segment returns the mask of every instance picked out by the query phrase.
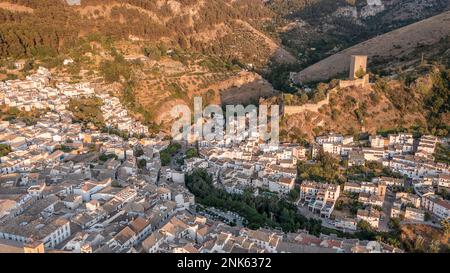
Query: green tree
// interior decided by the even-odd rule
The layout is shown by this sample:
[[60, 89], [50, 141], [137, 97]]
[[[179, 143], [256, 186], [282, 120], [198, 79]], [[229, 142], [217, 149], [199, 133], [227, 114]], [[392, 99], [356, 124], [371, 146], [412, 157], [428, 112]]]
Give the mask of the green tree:
[[121, 187], [120, 183], [116, 180], [113, 180], [111, 184], [112, 187], [120, 188]]
[[342, 182], [340, 178], [340, 170], [339, 160], [336, 159], [331, 155], [322, 151], [320, 151], [317, 159], [317, 163], [299, 162], [298, 165], [298, 172], [300, 180], [311, 180], [321, 182], [329, 182], [338, 183]]
[[0, 144], [0, 157], [6, 156], [7, 155], [12, 152], [11, 146], [6, 144]]
[[105, 125], [103, 116], [102, 112], [100, 108], [103, 104], [102, 100], [100, 98], [92, 97], [84, 97], [80, 98], [74, 98], [70, 99], [69, 104], [68, 110], [72, 112], [74, 117], [73, 118], [74, 121], [86, 125], [90, 122], [99, 128], [101, 128]]
[[399, 218], [391, 218], [388, 223], [388, 227], [391, 229], [395, 230], [396, 231], [400, 231], [401, 227], [400, 221], [401, 222]]
[[450, 164], [450, 147], [447, 145], [443, 146], [445, 145], [438, 143], [435, 150], [434, 157], [436, 162], [440, 162], [448, 164]]
[[450, 222], [448, 218], [441, 220], [441, 225], [445, 236], [448, 236], [450, 233]]
[[172, 158], [170, 154], [164, 151], [163, 150], [160, 154], [161, 165], [164, 166], [168, 166], [170, 163]]
[[363, 220], [360, 220], [357, 225], [358, 231], [356, 234], [357, 237], [364, 240], [375, 240], [376, 236], [378, 235], [380, 235], [376, 233], [372, 227], [367, 221]]
[[134, 156], [137, 157], [142, 157], [140, 156], [144, 155], [144, 151], [143, 151], [142, 147], [136, 147], [134, 150]]
[[313, 219], [308, 219], [297, 212], [297, 207], [291, 203], [283, 199], [279, 199], [277, 195], [267, 194], [253, 195], [251, 190], [247, 190], [242, 194], [230, 194], [223, 189], [214, 186], [212, 178], [205, 170], [194, 170], [192, 174], [187, 176], [186, 181], [186, 185], [190, 192], [194, 194], [198, 203], [207, 206], [218, 208], [225, 211], [232, 211], [237, 213], [245, 219], [244, 223], [251, 229], [257, 229], [261, 227], [279, 227], [286, 231], [296, 231], [300, 228], [306, 229], [312, 234], [319, 235], [322, 230], [321, 222]]
[[335, 205], [335, 209], [339, 211], [341, 211], [344, 207], [344, 201], [342, 200], [337, 200]]
[[118, 82], [122, 77], [126, 80], [130, 80], [132, 76], [131, 64], [125, 60], [123, 56], [116, 52], [113, 54], [115, 55], [113, 60], [105, 60], [101, 62], [100, 67], [100, 72], [107, 82]]
[[148, 162], [144, 159], [142, 159], [138, 161], [138, 166], [140, 169], [144, 169], [146, 167], [147, 163]]
[[162, 166], [168, 166], [170, 163], [172, 159], [172, 156], [178, 152], [181, 148], [181, 145], [178, 143], [171, 143], [168, 147], [160, 152], [160, 157]]
[[188, 150], [187, 148], [186, 154], [186, 158], [190, 159], [188, 158], [198, 157], [198, 153], [197, 149], [193, 148], [189, 148]]
[[300, 192], [299, 188], [295, 188], [290, 191], [288, 196], [289, 200], [293, 202], [297, 201], [300, 196]]
[[429, 247], [429, 251], [427, 252], [434, 253], [439, 253], [440, 249], [440, 244], [439, 240], [432, 240]]
[[365, 221], [366, 220], [362, 220], [358, 222], [357, 227], [357, 228], [363, 232], [372, 232], [373, 230], [373, 229], [369, 222]]
[[363, 68], [359, 68], [355, 73], [355, 77], [357, 78], [361, 78], [366, 75], [366, 73]]

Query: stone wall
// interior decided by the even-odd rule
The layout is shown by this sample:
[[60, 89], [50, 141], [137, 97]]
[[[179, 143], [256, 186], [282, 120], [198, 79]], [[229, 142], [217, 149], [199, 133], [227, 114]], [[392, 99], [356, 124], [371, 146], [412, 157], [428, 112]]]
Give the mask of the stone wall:
[[319, 112], [319, 109], [325, 105], [329, 104], [330, 93], [334, 92], [337, 90], [335, 89], [331, 89], [327, 95], [326, 99], [325, 99], [314, 104], [306, 104], [298, 106], [284, 106], [283, 109], [283, 114], [286, 115], [292, 115], [301, 113], [306, 111], [315, 112]]
[[352, 80], [340, 80], [339, 83], [339, 87], [342, 88], [353, 87], [351, 86], [358, 87], [364, 87], [368, 85], [369, 85], [369, 74], [366, 74], [363, 78]]

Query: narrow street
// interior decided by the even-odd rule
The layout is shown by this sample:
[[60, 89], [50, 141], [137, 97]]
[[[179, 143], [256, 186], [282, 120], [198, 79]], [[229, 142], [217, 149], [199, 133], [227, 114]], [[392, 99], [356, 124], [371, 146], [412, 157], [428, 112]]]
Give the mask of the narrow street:
[[390, 215], [393, 204], [395, 200], [395, 196], [391, 191], [387, 190], [386, 192], [385, 199], [383, 205], [383, 210], [381, 213], [381, 217], [379, 225], [379, 230], [384, 232], [388, 232], [390, 229], [389, 227]]

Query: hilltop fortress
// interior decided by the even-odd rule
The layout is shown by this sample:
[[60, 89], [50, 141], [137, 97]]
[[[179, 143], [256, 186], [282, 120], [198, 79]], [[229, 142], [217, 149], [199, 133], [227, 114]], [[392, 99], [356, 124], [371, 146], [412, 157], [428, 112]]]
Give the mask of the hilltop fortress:
[[360, 87], [364, 87], [368, 85], [369, 83], [369, 75], [367, 72], [367, 61], [368, 57], [364, 55], [352, 55], [351, 58], [349, 80], [340, 80], [339, 85], [340, 88], [344, 88], [354, 86]]
[[[369, 85], [369, 81], [370, 77], [367, 71], [367, 61], [368, 57], [364, 55], [352, 55], [351, 58], [349, 77], [349, 80], [339, 80], [339, 88], [356, 87], [364, 87]], [[292, 115], [301, 113], [306, 111], [315, 112], [317, 113], [322, 106], [329, 104], [330, 93], [335, 92], [336, 88], [329, 91], [325, 99], [316, 103], [311, 103], [295, 106], [297, 105], [293, 105], [287, 106], [283, 105], [282, 112], [283, 110], [283, 115]]]

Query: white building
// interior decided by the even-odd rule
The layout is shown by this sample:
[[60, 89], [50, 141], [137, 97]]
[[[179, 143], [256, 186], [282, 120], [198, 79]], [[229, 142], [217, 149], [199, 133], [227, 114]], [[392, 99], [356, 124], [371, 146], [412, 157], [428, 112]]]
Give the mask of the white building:
[[364, 209], [359, 209], [357, 212], [357, 219], [367, 221], [374, 229], [378, 229], [379, 225], [380, 217], [380, 212], [374, 209], [362, 210]]
[[419, 222], [423, 222], [425, 218], [425, 212], [422, 210], [414, 208], [408, 207], [407, 207], [405, 211], [405, 220], [415, 221]]
[[450, 202], [446, 200], [440, 199], [433, 195], [427, 195], [422, 198], [422, 205], [424, 209], [431, 212], [436, 216], [441, 219], [446, 219], [450, 217]]

